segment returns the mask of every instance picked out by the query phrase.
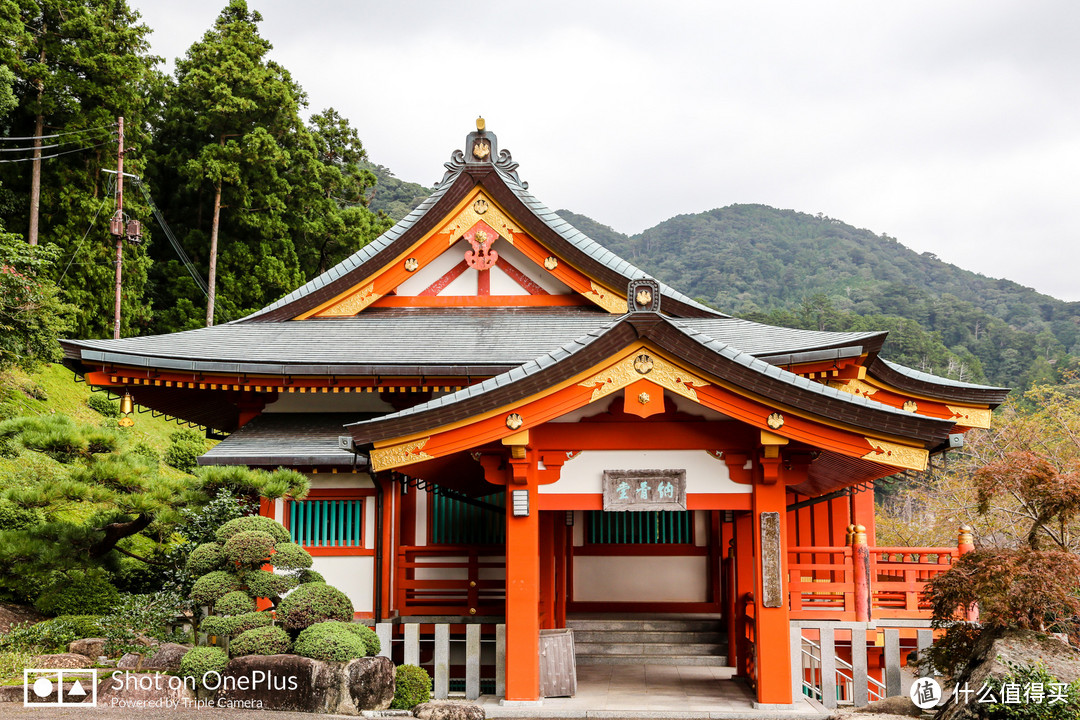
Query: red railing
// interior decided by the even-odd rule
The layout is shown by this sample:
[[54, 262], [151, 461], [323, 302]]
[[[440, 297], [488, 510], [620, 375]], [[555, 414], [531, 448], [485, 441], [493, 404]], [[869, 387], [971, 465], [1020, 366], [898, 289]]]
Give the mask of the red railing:
[[852, 557], [852, 548], [848, 546], [828, 547], [801, 547], [789, 548], [789, 607], [792, 618], [808, 618], [817, 617], [820, 611], [853, 613], [854, 581]]
[[911, 548], [878, 546], [870, 549], [871, 592], [874, 608], [889, 612], [882, 614], [892, 616], [896, 610], [923, 616], [931, 607], [921, 597], [923, 588], [929, 579], [947, 570], [961, 556], [958, 547], [931, 547]]
[[400, 546], [398, 555], [396, 587], [397, 591], [396, 604], [400, 615], [468, 615], [503, 614], [505, 609], [505, 561], [502, 546], [488, 548], [463, 546]]

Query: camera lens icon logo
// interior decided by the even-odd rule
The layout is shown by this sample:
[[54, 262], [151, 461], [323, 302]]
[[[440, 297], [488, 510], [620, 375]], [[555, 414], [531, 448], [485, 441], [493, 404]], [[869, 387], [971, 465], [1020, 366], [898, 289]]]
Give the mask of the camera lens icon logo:
[[58, 707], [95, 707], [97, 703], [97, 671], [93, 669], [24, 669], [24, 706]]

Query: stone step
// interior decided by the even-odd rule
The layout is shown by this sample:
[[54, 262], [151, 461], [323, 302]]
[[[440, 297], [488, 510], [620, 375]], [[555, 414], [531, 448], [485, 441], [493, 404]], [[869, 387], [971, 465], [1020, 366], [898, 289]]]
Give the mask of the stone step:
[[606, 643], [613, 642], [622, 643], [626, 642], [649, 643], [716, 643], [723, 642], [726, 638], [726, 633], [715, 631], [603, 631], [581, 630], [574, 629], [574, 639], [576, 644], [597, 642]]
[[624, 619], [620, 620], [596, 619], [568, 619], [567, 624], [576, 631], [628, 631], [632, 632], [653, 631], [712, 632], [725, 630], [723, 621], [708, 619], [703, 620], [685, 619], [653, 620], [632, 620]]
[[720, 656], [694, 655], [633, 656], [617, 655], [576, 655], [575, 659], [578, 666], [591, 665], [670, 665], [723, 667], [727, 665], [727, 654]]
[[591, 643], [579, 643], [575, 641], [575, 655], [634, 655], [647, 656], [702, 655], [727, 656], [727, 643]]

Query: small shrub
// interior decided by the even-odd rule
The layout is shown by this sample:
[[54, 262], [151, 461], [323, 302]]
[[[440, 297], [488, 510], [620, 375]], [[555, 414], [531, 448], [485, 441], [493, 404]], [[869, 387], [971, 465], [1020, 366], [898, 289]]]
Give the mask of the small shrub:
[[182, 658], [180, 662], [179, 674], [184, 677], [194, 677], [200, 686], [205, 686], [204, 679], [205, 675], [212, 672], [220, 673], [224, 671], [229, 661], [228, 655], [221, 648], [213, 647], [195, 647], [188, 651]]
[[0, 436], [0, 458], [13, 459], [19, 456], [20, 450], [20, 446], [13, 438], [5, 436]]
[[256, 604], [244, 591], [234, 591], [228, 593], [220, 598], [214, 605], [214, 611], [220, 615], [233, 616], [253, 612], [256, 610]]
[[0, 651], [0, 685], [13, 685], [22, 684], [24, 669], [34, 666], [32, 653], [17, 651]]
[[395, 673], [395, 694], [389, 709], [408, 710], [420, 704], [428, 702], [431, 696], [431, 678], [424, 669], [413, 665], [404, 664], [397, 667]]
[[336, 621], [328, 621], [314, 624], [301, 631], [297, 637], [294, 650], [296, 654], [318, 660], [335, 661], [343, 662], [356, 658], [370, 656], [369, 647], [363, 636], [353, 630], [354, 624]]
[[234, 533], [224, 544], [224, 551], [227, 558], [232, 562], [242, 565], [248, 565], [259, 564], [268, 559], [275, 544], [275, 538], [268, 533], [258, 530], [250, 530]]
[[74, 572], [67, 575], [59, 575], [47, 586], [34, 602], [35, 607], [41, 612], [50, 615], [98, 615], [111, 611], [119, 599], [119, 592], [101, 573], [87, 572]]
[[239, 583], [236, 577], [225, 571], [214, 571], [202, 576], [195, 581], [191, 594], [192, 601], [197, 605], [213, 606], [219, 599], [228, 593], [240, 589]]
[[103, 393], [93, 393], [87, 399], [86, 404], [92, 409], [105, 417], [116, 418], [120, 417], [120, 406], [118, 402], [111, 400]]
[[44, 523], [44, 516], [39, 508], [25, 508], [6, 500], [0, 500], [0, 531], [13, 530], [22, 530]]
[[65, 615], [33, 624], [25, 623], [13, 625], [6, 634], [0, 635], [0, 649], [15, 652], [48, 653], [66, 652], [69, 644], [75, 640], [90, 637], [103, 637], [105, 632], [96, 615]]
[[286, 543], [290, 541], [289, 531], [276, 521], [270, 518], [254, 515], [237, 518], [226, 523], [219, 528], [215, 534], [216, 540], [220, 543], [224, 544], [235, 534], [240, 532], [259, 531], [270, 534], [276, 542]]
[[186, 570], [193, 575], [200, 576], [224, 568], [226, 563], [226, 558], [222, 548], [218, 543], [208, 542], [199, 545], [190, 553], [186, 562]]
[[249, 508], [248, 502], [237, 497], [227, 489], [218, 489], [211, 501], [201, 508], [197, 509], [186, 508], [181, 511], [183, 518], [178, 531], [192, 544], [213, 543], [217, 530], [229, 522], [245, 515]]
[[242, 575], [241, 580], [246, 587], [249, 595], [253, 597], [272, 598], [277, 598], [296, 587], [299, 583], [295, 577], [277, 574], [260, 569], [247, 572]]
[[171, 444], [164, 453], [163, 460], [166, 464], [183, 472], [192, 473], [198, 466], [197, 460], [205, 451], [205, 443], [201, 442], [197, 444], [187, 443], [177, 443]]
[[312, 556], [298, 544], [290, 542], [278, 542], [275, 548], [275, 552], [269, 561], [277, 568], [287, 570], [303, 570], [308, 569], [312, 566], [313, 560]]
[[226, 617], [218, 616], [209, 616], [200, 623], [200, 631], [210, 635], [225, 636], [232, 637], [253, 629], [271, 625], [272, 619], [269, 613], [263, 612], [252, 612], [239, 615]]
[[[986, 684], [993, 689], [993, 698], [999, 701], [980, 706], [980, 716], [992, 720], [1080, 720], [1080, 681], [1067, 685], [1063, 694], [1066, 700], [1050, 702], [1054, 693], [1051, 687], [1059, 683], [1059, 679], [1051, 675], [1045, 665], [1040, 662], [1033, 665], [1021, 666], [1006, 662], [1011, 672], [1001, 680], [989, 679]], [[1018, 686], [1021, 703], [1007, 702], [1003, 695], [1003, 688], [1005, 684]], [[1036, 686], [1042, 686], [1044, 696], [1041, 702], [1025, 699], [1024, 692]]]
[[148, 594], [123, 594], [111, 613], [100, 618], [100, 623], [105, 631], [107, 655], [118, 655], [131, 650], [139, 650], [141, 646], [138, 638], [154, 638], [167, 641], [174, 638], [170, 635], [170, 624], [184, 609], [185, 602], [178, 593], [161, 591]]
[[136, 457], [147, 465], [153, 468], [157, 468], [161, 460], [161, 455], [157, 450], [146, 442], [141, 441], [134, 444], [128, 452]]
[[282, 628], [274, 626], [266, 626], [245, 631], [236, 637], [230, 644], [230, 652], [234, 658], [245, 655], [272, 655], [288, 653], [291, 645], [289, 636]]
[[328, 620], [337, 620], [348, 623], [353, 619], [353, 606], [348, 597], [341, 591], [329, 585], [318, 583], [309, 583], [300, 586], [281, 601], [277, 608], [277, 616], [287, 630], [301, 630], [314, 624]]

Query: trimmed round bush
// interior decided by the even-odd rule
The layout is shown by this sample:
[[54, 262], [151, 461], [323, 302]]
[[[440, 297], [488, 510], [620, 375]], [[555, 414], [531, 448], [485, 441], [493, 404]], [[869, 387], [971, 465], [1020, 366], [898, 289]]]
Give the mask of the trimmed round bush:
[[242, 633], [252, 629], [271, 625], [273, 619], [269, 612], [253, 612], [235, 616], [230, 618], [235, 624], [235, 629], [234, 634]]
[[207, 673], [213, 672], [222, 673], [228, 664], [229, 658], [223, 649], [216, 647], [196, 647], [189, 650], [180, 660], [179, 675], [186, 677], [193, 677], [200, 686], [204, 685], [203, 679]]
[[367, 646], [368, 649], [367, 656], [377, 656], [381, 650], [381, 643], [376, 633], [372, 629], [365, 625], [357, 623], [350, 623], [350, 630], [362, 638]]
[[214, 612], [223, 615], [230, 616], [239, 615], [256, 611], [256, 603], [244, 592], [239, 590], [230, 592], [220, 598], [214, 605]]
[[287, 632], [282, 628], [274, 626], [266, 626], [245, 631], [236, 637], [230, 644], [230, 652], [234, 658], [245, 655], [272, 655], [288, 653], [290, 648], [290, 639]]
[[186, 570], [193, 575], [198, 577], [214, 571], [223, 569], [226, 563], [226, 559], [222, 546], [216, 543], [204, 543], [199, 545], [189, 554], [186, 564]]
[[191, 593], [191, 599], [198, 605], [212, 606], [221, 598], [228, 593], [240, 589], [239, 581], [235, 576], [225, 571], [214, 571], [202, 576], [195, 581]]
[[200, 631], [208, 634], [234, 637], [250, 630], [268, 626], [272, 624], [272, 618], [268, 612], [251, 612], [228, 617], [214, 615], [204, 618], [200, 625]]
[[296, 574], [298, 584], [315, 583], [326, 583], [325, 578], [319, 573], [310, 569], [305, 569]]
[[120, 406], [118, 402], [111, 400], [103, 394], [92, 394], [87, 398], [86, 403], [93, 410], [106, 417], [113, 418], [118, 418], [120, 415]]
[[269, 561], [277, 568], [288, 570], [295, 570], [308, 569], [312, 566], [313, 558], [309, 553], [296, 543], [277, 543], [275, 550]]
[[329, 585], [321, 583], [308, 583], [300, 586], [281, 601], [277, 608], [277, 616], [287, 630], [301, 630], [317, 623], [329, 620], [338, 620], [349, 624], [353, 618], [353, 604], [342, 591]]
[[369, 656], [369, 647], [363, 636], [352, 630], [353, 623], [334, 621], [315, 623], [299, 633], [294, 648], [295, 654], [318, 660], [336, 661], [343, 662], [356, 658]]
[[215, 536], [218, 542], [224, 544], [236, 533], [248, 531], [259, 531], [269, 533], [276, 542], [287, 542], [291, 540], [288, 530], [279, 523], [270, 518], [258, 516], [244, 516], [227, 522], [218, 529]]
[[62, 575], [52, 581], [35, 600], [34, 605], [39, 611], [48, 615], [99, 615], [111, 612], [120, 599], [119, 591], [101, 574], [76, 572], [66, 576]]
[[408, 710], [420, 704], [428, 702], [431, 696], [431, 678], [424, 669], [414, 665], [404, 664], [397, 667], [395, 671], [395, 694], [389, 709]]
[[276, 574], [272, 572], [260, 569], [245, 573], [241, 579], [248, 591], [249, 595], [254, 597], [273, 598], [280, 596], [298, 586], [298, 580], [294, 577]]
[[105, 633], [97, 616], [87, 615], [64, 615], [33, 624], [26, 623], [13, 625], [6, 634], [0, 634], [0, 650], [15, 652], [29, 652], [42, 653], [65, 652], [70, 642], [79, 639], [93, 637], [103, 637]]
[[44, 516], [39, 508], [25, 508], [6, 500], [0, 500], [0, 531], [13, 530], [22, 530], [44, 523]]
[[275, 545], [275, 538], [268, 533], [257, 530], [236, 532], [224, 544], [224, 551], [227, 558], [233, 562], [243, 565], [257, 564], [267, 561]]

